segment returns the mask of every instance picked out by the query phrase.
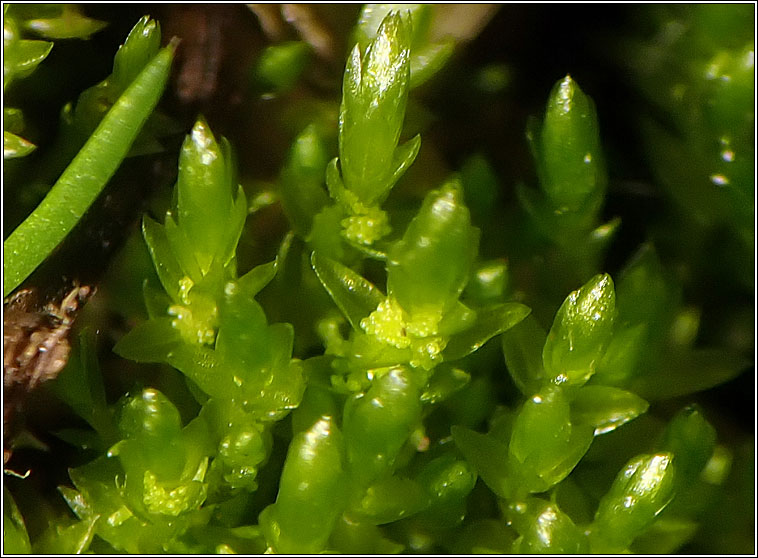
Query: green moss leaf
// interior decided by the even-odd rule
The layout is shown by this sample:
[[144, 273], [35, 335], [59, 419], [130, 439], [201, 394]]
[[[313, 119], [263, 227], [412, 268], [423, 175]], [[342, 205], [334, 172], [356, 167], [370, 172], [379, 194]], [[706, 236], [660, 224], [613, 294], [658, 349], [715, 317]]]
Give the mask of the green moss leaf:
[[526, 502], [510, 505], [510, 517], [521, 536], [514, 542], [512, 552], [519, 554], [582, 554], [588, 550], [588, 541], [584, 534], [564, 512], [554, 503], [535, 498], [530, 498]]
[[10, 132], [4, 130], [4, 159], [11, 159], [25, 156], [32, 152], [36, 147], [35, 145], [21, 137]]
[[473, 325], [462, 332], [452, 336], [443, 353], [443, 358], [448, 361], [461, 358], [477, 350], [493, 337], [502, 333], [515, 326], [530, 314], [531, 310], [527, 306], [517, 303], [505, 303], [477, 309], [476, 314], [476, 319]]
[[290, 150], [289, 157], [280, 176], [280, 193], [283, 208], [294, 230], [301, 236], [306, 238], [311, 229], [314, 217], [328, 204], [328, 197], [324, 187], [324, 176], [328, 158], [325, 147], [315, 125], [311, 124], [296, 138]]
[[604, 386], [592, 385], [581, 387], [571, 403], [571, 412], [572, 422], [579, 424], [587, 424], [594, 427], [595, 435], [605, 434], [632, 420], [647, 410], [648, 403], [633, 393], [616, 388]]
[[23, 27], [27, 30], [49, 39], [85, 39], [106, 27], [107, 23], [84, 16], [77, 5], [56, 5], [52, 4], [33, 8], [28, 7], [15, 9], [13, 13], [23, 18]]
[[345, 407], [343, 423], [345, 437], [347, 461], [350, 469], [357, 478], [364, 479], [368, 482], [387, 472], [391, 471], [400, 450], [418, 424], [421, 417], [421, 404], [419, 398], [419, 388], [415, 384], [410, 371], [404, 368], [394, 368], [375, 380], [368, 392], [359, 394], [352, 398]]
[[24, 520], [11, 494], [8, 489], [4, 486], [3, 521], [3, 552], [9, 554], [27, 554], [31, 553], [31, 546]]
[[373, 285], [357, 273], [337, 262], [313, 252], [311, 256], [311, 265], [322, 284], [342, 312], [356, 331], [361, 331], [360, 325], [361, 321], [377, 308], [384, 298], [381, 292]]
[[512, 484], [512, 476], [509, 470], [509, 457], [508, 446], [496, 440], [493, 436], [476, 432], [464, 427], [455, 425], [451, 429], [451, 433], [456, 444], [474, 470], [494, 493], [503, 498], [511, 498], [513, 489]]
[[611, 338], [616, 317], [616, 300], [613, 282], [608, 274], [595, 276], [580, 289], [573, 292], [567, 297], [556, 315], [543, 350], [543, 364], [548, 375], [557, 385], [566, 382], [572, 385], [582, 385], [594, 374], [596, 365], [604, 353], [607, 345]]
[[637, 535], [641, 533], [670, 502], [674, 494], [674, 475], [673, 456], [669, 452], [638, 456], [629, 461], [619, 473], [609, 491], [601, 500], [592, 526], [593, 550], [600, 551], [606, 543], [612, 548], [622, 549], [628, 546]]
[[378, 482], [369, 487], [359, 502], [355, 503], [348, 512], [359, 521], [366, 521], [377, 526], [413, 516], [430, 505], [430, 499], [425, 490], [415, 480], [393, 476]]
[[428, 383], [421, 396], [421, 401], [427, 404], [435, 404], [443, 401], [459, 390], [463, 388], [471, 381], [471, 375], [464, 370], [445, 364], [443, 364], [435, 368], [434, 373]]
[[542, 351], [545, 343], [546, 333], [533, 315], [530, 315], [504, 332], [501, 338], [502, 346], [506, 364], [509, 372], [515, 383], [524, 395], [530, 395], [538, 391], [545, 377], [544, 367], [542, 361]]

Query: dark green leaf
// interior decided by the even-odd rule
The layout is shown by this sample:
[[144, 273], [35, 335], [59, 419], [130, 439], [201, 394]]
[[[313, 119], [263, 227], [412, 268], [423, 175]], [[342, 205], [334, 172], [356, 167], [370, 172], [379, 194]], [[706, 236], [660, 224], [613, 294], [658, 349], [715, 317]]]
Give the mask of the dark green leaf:
[[651, 401], [657, 401], [704, 391], [729, 381], [745, 371], [750, 362], [744, 356], [732, 350], [716, 348], [704, 348], [691, 351], [668, 353], [664, 356], [659, 368], [634, 378], [628, 385], [630, 390]]
[[290, 150], [289, 157], [280, 177], [281, 186], [280, 191], [282, 206], [294, 230], [302, 237], [306, 237], [311, 229], [314, 217], [328, 204], [329, 200], [324, 187], [324, 176], [328, 158], [325, 147], [315, 125], [311, 124], [296, 138]]

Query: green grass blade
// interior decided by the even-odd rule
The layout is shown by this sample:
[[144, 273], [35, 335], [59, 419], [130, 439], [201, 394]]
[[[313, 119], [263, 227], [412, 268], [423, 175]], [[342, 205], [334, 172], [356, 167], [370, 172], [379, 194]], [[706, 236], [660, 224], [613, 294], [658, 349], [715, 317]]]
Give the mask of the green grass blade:
[[175, 46], [171, 45], [162, 50], [144, 69], [113, 106], [101, 123], [37, 208], [4, 242], [4, 297], [10, 293], [40, 265], [76, 224], [99, 194], [120, 165], [140, 130], [160, 99], [168, 79]]

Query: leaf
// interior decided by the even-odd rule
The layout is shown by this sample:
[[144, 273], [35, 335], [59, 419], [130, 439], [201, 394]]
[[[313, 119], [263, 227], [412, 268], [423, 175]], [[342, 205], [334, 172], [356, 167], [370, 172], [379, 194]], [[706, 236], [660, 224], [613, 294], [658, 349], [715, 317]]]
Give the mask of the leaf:
[[85, 39], [106, 27], [107, 23], [83, 16], [80, 12], [78, 7], [73, 5], [63, 5], [61, 14], [57, 17], [53, 18], [41, 18], [28, 20], [24, 22], [24, 27], [29, 30], [49, 39], [69, 39], [76, 38]]
[[640, 533], [652, 523], [657, 515], [668, 505], [674, 494], [674, 475], [673, 456], [669, 453], [641, 455], [630, 460], [618, 474], [607, 494], [601, 499], [592, 526], [591, 540], [593, 544], [593, 552], [603, 552], [607, 547], [621, 549], [626, 548], [634, 539]]
[[370, 483], [384, 475], [393, 471], [395, 461], [401, 449], [419, 423], [422, 409], [419, 399], [420, 390], [415, 383], [411, 370], [403, 367], [395, 367], [374, 380], [369, 390], [365, 393], [357, 394], [346, 403], [343, 418], [347, 462], [349, 470], [359, 482]]
[[[142, 225], [142, 232], [159, 279], [166, 293], [176, 302], [183, 301], [183, 291], [182, 286], [190, 279], [185, 277], [184, 273], [175, 255], [166, 233], [166, 229], [145, 214]], [[184, 293], [188, 290], [185, 286]]]
[[323, 417], [309, 429], [295, 436], [290, 444], [279, 484], [279, 491], [275, 503], [264, 509], [259, 516], [259, 523], [271, 548], [280, 553], [314, 553], [323, 550], [343, 506], [342, 497], [344, 491], [342, 462], [343, 446], [341, 433], [331, 417]]
[[588, 385], [579, 389], [571, 404], [571, 412], [572, 422], [578, 424], [586, 424], [593, 427], [595, 435], [605, 434], [632, 420], [647, 411], [648, 403], [633, 393], [612, 387], [592, 385]]
[[114, 58], [112, 74], [109, 79], [111, 85], [120, 91], [125, 90], [128, 86], [159, 51], [161, 42], [161, 28], [159, 22], [147, 16], [142, 16], [130, 31], [123, 45], [120, 46]]
[[288, 218], [293, 229], [303, 238], [307, 237], [312, 227], [314, 217], [330, 202], [324, 187], [324, 179], [327, 163], [327, 153], [323, 141], [318, 133], [315, 124], [311, 124], [296, 138], [290, 150], [289, 156], [280, 176], [280, 195], [283, 209]]
[[690, 541], [701, 526], [697, 521], [676, 517], [660, 517], [633, 542], [631, 549], [634, 554], [643, 555], [675, 555], [683, 545]]
[[78, 337], [79, 343], [68, 364], [58, 376], [53, 384], [53, 389], [74, 411], [96, 430], [106, 444], [116, 443], [115, 425], [106, 401], [106, 396], [102, 376], [98, 362], [95, 344], [95, 335], [91, 329], [85, 328], [80, 332]]
[[462, 190], [458, 179], [454, 178], [448, 181], [441, 189], [432, 191], [426, 196], [421, 208], [409, 225], [401, 240], [395, 243], [388, 253], [387, 274], [388, 294], [396, 299], [402, 308], [411, 316], [446, 312], [454, 305], [466, 284], [477, 252], [479, 241], [479, 230], [471, 225], [469, 212], [464, 203]]
[[[397, 169], [393, 164], [405, 114], [410, 74], [410, 31], [408, 21], [395, 12], [384, 17], [375, 37], [368, 46], [362, 58], [357, 44], [349, 59], [343, 81], [343, 94], [339, 119], [339, 158], [345, 187], [364, 204], [373, 205], [389, 189], [388, 182]], [[401, 155], [401, 161], [408, 159]]]
[[451, 452], [436, 458], [426, 464], [416, 479], [425, 489], [431, 500], [431, 506], [420, 513], [416, 520], [425, 525], [431, 525], [435, 528], [454, 528], [462, 523], [467, 511], [467, 498], [476, 484], [477, 476], [472, 467], [465, 460], [457, 459]]
[[501, 337], [503, 351], [508, 370], [516, 385], [524, 395], [530, 395], [538, 391], [545, 376], [544, 368], [542, 362], [542, 352], [547, 334], [537, 321], [532, 313], [513, 327], [505, 331]]
[[[169, 443], [173, 442], [177, 435], [181, 430], [181, 417], [177, 408], [165, 395], [155, 388], [146, 388], [133, 395], [129, 395], [121, 402], [118, 415], [118, 428], [123, 440], [137, 440], [144, 446], [136, 450], [140, 453], [145, 454], [155, 450], [155, 446], [148, 445], [151, 440]], [[118, 454], [121, 458], [122, 464], [129, 473], [129, 463], [123, 459], [126, 451], [119, 451], [111, 450], [112, 454]], [[126, 448], [128, 444], [120, 444]]]
[[7, 487], [3, 487], [3, 554], [27, 554], [31, 553], [31, 546], [24, 520], [10, 492]]
[[643, 322], [633, 326], [617, 328], [614, 333], [602, 358], [598, 364], [595, 375], [591, 381], [606, 385], [626, 385], [635, 375], [639, 374], [642, 366], [640, 361], [646, 357], [650, 362], [649, 347], [648, 325]]
[[510, 454], [521, 463], [534, 454], [547, 464], [555, 460], [561, 454], [572, 433], [572, 427], [568, 402], [562, 390], [554, 387], [547, 387], [526, 401], [518, 414], [514, 425], [509, 447]]
[[6, 36], [4, 39], [4, 45], [7, 45], [4, 50], [4, 91], [13, 80], [25, 77], [32, 73], [41, 62], [46, 58], [53, 48], [53, 43], [44, 41], [32, 40], [22, 40], [8, 41]]
[[403, 363], [407, 363], [411, 360], [412, 356], [410, 348], [398, 348], [386, 343], [381, 342], [377, 342], [377, 338], [373, 335], [368, 335], [361, 332], [355, 332], [351, 338], [350, 347], [350, 358], [358, 368], [364, 370], [392, 366]]
[[509, 518], [521, 535], [514, 543], [512, 551], [517, 554], [582, 554], [586, 552], [588, 544], [583, 532], [576, 526], [569, 516], [560, 509], [556, 504], [536, 498], [530, 498], [525, 502], [509, 506]]
[[526, 401], [515, 420], [509, 446], [509, 454], [513, 459], [513, 473], [518, 478], [513, 480], [522, 488], [530, 492], [542, 492], [564, 479], [574, 468], [589, 448], [593, 438], [592, 428], [581, 425], [572, 425], [568, 401], [560, 388], [549, 386]]
[[[495, 303], [505, 299], [509, 281], [509, 272], [507, 263], [500, 259], [476, 262], [472, 275], [464, 291], [464, 298], [480, 305]], [[472, 220], [481, 222], [485, 219], [477, 219], [472, 208]], [[487, 205], [490, 210], [492, 202], [488, 201]]]
[[203, 276], [202, 271], [195, 256], [194, 247], [186, 236], [184, 230], [178, 226], [172, 214], [168, 211], [162, 229], [170, 248], [170, 251], [176, 260], [181, 271], [182, 277], [188, 277], [195, 282], [200, 282]]
[[11, 107], [3, 107], [3, 124], [4, 130], [14, 133], [20, 133], [24, 128], [24, 120], [22, 111], [20, 109]]
[[261, 54], [257, 62], [255, 70], [255, 78], [264, 89], [279, 94], [286, 93], [296, 84], [302, 73], [306, 69], [311, 57], [311, 50], [308, 44], [302, 41], [289, 41], [267, 47]]
[[320, 256], [316, 251], [311, 254], [311, 264], [319, 280], [342, 312], [356, 331], [362, 331], [360, 324], [361, 320], [373, 312], [384, 299], [383, 294], [372, 284], [352, 270], [333, 260]]
[[240, 288], [249, 296], [253, 297], [259, 293], [275, 276], [277, 272], [278, 258], [277, 260], [256, 266], [236, 281]]
[[445, 361], [457, 360], [477, 350], [493, 337], [506, 331], [519, 323], [530, 314], [531, 309], [519, 303], [503, 303], [476, 310], [476, 320], [472, 326], [460, 333], [453, 335], [442, 354]]
[[173, 319], [169, 317], [164, 317], [149, 320], [141, 323], [131, 330], [117, 342], [113, 349], [119, 356], [138, 362], [166, 362], [170, 356], [182, 342], [181, 333], [172, 324]]
[[661, 449], [673, 453], [677, 472], [677, 484], [683, 486], [692, 486], [697, 480], [699, 475], [713, 454], [716, 444], [716, 430], [705, 418], [701, 409], [695, 405], [691, 405], [684, 408], [671, 419], [663, 434]]
[[430, 499], [425, 490], [415, 480], [393, 476], [376, 483], [368, 488], [362, 498], [347, 512], [359, 521], [365, 521], [374, 525], [380, 525], [397, 521], [414, 515], [426, 508], [430, 505]]
[[434, 372], [426, 387], [421, 395], [420, 400], [426, 404], [436, 404], [443, 401], [464, 387], [470, 382], [471, 378], [470, 374], [463, 370], [449, 365], [442, 364], [434, 369]]
[[507, 446], [499, 442], [489, 435], [479, 433], [461, 426], [455, 425], [451, 427], [451, 433], [456, 444], [468, 462], [492, 491], [502, 498], [510, 498], [511, 483], [508, 477], [507, 466], [509, 459]]
[[410, 12], [410, 20], [412, 24], [412, 41], [410, 61], [410, 88], [415, 88], [429, 79], [441, 69], [453, 53], [455, 42], [450, 39], [439, 42], [430, 42], [429, 36], [430, 22], [439, 7], [421, 4], [404, 4], [400, 5], [386, 4], [365, 4], [362, 9], [355, 31], [356, 39], [364, 50], [371, 39], [375, 37], [381, 21], [393, 10]]
[[143, 283], [143, 294], [148, 315], [150, 319], [165, 317], [172, 302], [166, 292], [149, 279], [145, 279]]
[[561, 482], [573, 471], [588, 451], [593, 441], [593, 430], [583, 425], [575, 425], [572, 430], [571, 436], [565, 445], [562, 454], [558, 453], [554, 454], [555, 461], [547, 461], [541, 456], [529, 456], [526, 460], [523, 467], [513, 467], [520, 470], [522, 480], [517, 481], [522, 489], [527, 486], [529, 492], [535, 493], [544, 492]]
[[717, 348], [704, 348], [683, 352], [665, 353], [659, 367], [631, 380], [627, 386], [630, 390], [651, 401], [657, 401], [705, 391], [734, 379], [749, 366], [750, 361], [737, 351]]
[[404, 546], [384, 536], [381, 528], [366, 522], [356, 522], [348, 520], [343, 514], [337, 521], [335, 528], [330, 538], [330, 548], [344, 554], [353, 554], [357, 555], [374, 554], [388, 555], [402, 553]]
[[616, 300], [613, 281], [608, 274], [598, 274], [579, 289], [571, 293], [559, 308], [547, 338], [543, 351], [543, 365], [548, 376], [557, 384], [582, 385], [594, 374], [596, 364], [602, 357], [613, 333], [613, 326], [616, 319]]
[[348, 261], [352, 252], [343, 239], [342, 233], [343, 229], [342, 222], [345, 217], [345, 212], [342, 206], [338, 204], [325, 206], [314, 218], [310, 232], [307, 238], [308, 243], [315, 251], [324, 256], [339, 261]]
[[668, 324], [675, 314], [681, 298], [680, 288], [675, 285], [661, 263], [653, 245], [649, 243], [642, 245], [630, 261], [621, 274], [616, 288], [619, 319], [631, 325], [645, 323], [649, 332], [649, 342], [660, 343], [665, 339], [665, 333], [668, 329]]
[[219, 302], [219, 329], [216, 341], [216, 351], [220, 360], [235, 369], [233, 373], [244, 373], [253, 377], [255, 373], [259, 371], [267, 361], [274, 349], [265, 314], [261, 306], [248, 294], [242, 291], [237, 284], [230, 282], [224, 288], [223, 298]]
[[[177, 183], [177, 224], [183, 230], [199, 264], [203, 275], [208, 273], [214, 259], [226, 259], [228, 247], [226, 239], [230, 213], [233, 207], [231, 176], [229, 177], [226, 158], [228, 154], [216, 140], [205, 120], [198, 119], [183, 143], [179, 160], [179, 173]], [[222, 265], [227, 262], [219, 261]]]
[[168, 47], [162, 49], [141, 72], [103, 119], [98, 127], [40, 204], [28, 218], [18, 226], [4, 242], [4, 297], [11, 293], [47, 256], [63, 239], [83, 215], [114, 173], [129, 150], [139, 131], [159, 101], [167, 82], [175, 47], [173, 43]]
[[4, 159], [10, 159], [24, 157], [36, 149], [36, 146], [32, 143], [19, 136], [7, 131], [4, 131]]
[[63, 523], [59, 522], [49, 527], [34, 544], [33, 549], [34, 554], [82, 554], [86, 553], [95, 533], [95, 527], [101, 516], [96, 516], [87, 519]]
[[393, 157], [392, 166], [393, 168], [392, 173], [385, 184], [383, 190], [377, 191], [372, 201], [375, 203], [381, 203], [389, 193], [392, 188], [414, 162], [421, 146], [421, 138], [419, 133], [416, 136], [396, 148]]
[[411, 58], [411, 75], [410, 88], [413, 89], [426, 82], [443, 68], [454, 52], [456, 43], [453, 39], [446, 39], [439, 43], [428, 44], [423, 48], [413, 50]]
[[588, 198], [604, 192], [606, 180], [605, 170], [600, 149], [597, 117], [592, 100], [584, 94], [574, 80], [568, 75], [554, 86], [548, 101], [545, 118], [539, 138], [540, 182], [554, 209], [561, 212], [577, 212], [585, 206]]
[[[241, 185], [238, 185], [236, 198], [234, 199], [225, 230], [226, 235], [224, 239], [220, 244], [220, 248], [215, 260], [225, 267], [236, 262], [236, 252], [240, 237], [242, 235], [248, 214], [248, 205], [246, 196]], [[236, 264], [230, 271], [236, 277]]]

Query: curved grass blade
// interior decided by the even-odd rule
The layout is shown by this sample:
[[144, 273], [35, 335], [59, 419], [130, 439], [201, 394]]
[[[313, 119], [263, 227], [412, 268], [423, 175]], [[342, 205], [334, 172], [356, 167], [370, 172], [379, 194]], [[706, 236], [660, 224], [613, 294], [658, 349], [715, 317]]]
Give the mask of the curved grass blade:
[[7, 295], [32, 273], [73, 228], [113, 175], [128, 152], [137, 135], [157, 104], [166, 86], [176, 45], [173, 43], [159, 52], [121, 96], [102, 121], [98, 127], [37, 208], [4, 242], [4, 262], [3, 297]]

